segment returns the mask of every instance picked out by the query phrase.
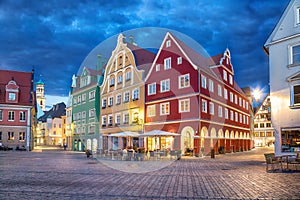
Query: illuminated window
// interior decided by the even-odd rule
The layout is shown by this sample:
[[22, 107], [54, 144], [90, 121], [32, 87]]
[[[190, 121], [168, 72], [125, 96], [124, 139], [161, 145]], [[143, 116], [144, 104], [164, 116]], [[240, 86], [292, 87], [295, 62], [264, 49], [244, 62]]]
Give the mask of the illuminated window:
[[161, 103], [160, 106], [160, 115], [168, 115], [170, 113], [169, 106], [169, 102], [167, 103]]
[[8, 132], [8, 140], [14, 140], [14, 132]]
[[19, 139], [20, 141], [24, 141], [25, 139], [25, 132], [19, 132]]
[[150, 117], [157, 115], [156, 114], [156, 105], [150, 105], [148, 106], [147, 107], [147, 116]]
[[179, 100], [179, 112], [181, 113], [186, 112], [190, 112], [190, 99], [185, 99], [183, 100]]

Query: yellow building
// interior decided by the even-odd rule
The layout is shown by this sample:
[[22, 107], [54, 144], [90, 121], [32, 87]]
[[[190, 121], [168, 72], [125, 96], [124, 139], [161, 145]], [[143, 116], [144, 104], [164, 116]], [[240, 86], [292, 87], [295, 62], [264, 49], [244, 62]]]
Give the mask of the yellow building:
[[100, 111], [100, 131], [103, 141], [103, 150], [113, 149], [115, 150], [124, 148], [128, 146], [137, 147], [142, 145], [143, 139], [128, 137], [110, 137], [111, 134], [124, 132], [128, 131], [137, 133], [141, 133], [143, 130], [144, 116], [144, 78], [148, 72], [156, 54], [154, 54], [136, 46], [133, 42], [129, 43], [125, 41], [124, 35], [120, 34], [118, 37], [116, 48], [112, 52], [112, 54], [107, 64], [103, 82], [100, 88], [100, 96], [101, 100]]

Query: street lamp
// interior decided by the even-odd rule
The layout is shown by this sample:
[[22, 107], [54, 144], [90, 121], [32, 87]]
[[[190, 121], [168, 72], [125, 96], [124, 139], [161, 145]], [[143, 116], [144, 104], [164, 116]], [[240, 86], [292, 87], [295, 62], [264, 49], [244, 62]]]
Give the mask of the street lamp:
[[256, 88], [257, 89], [254, 89], [253, 93], [252, 93], [254, 98], [256, 101], [257, 103], [260, 98], [261, 98], [262, 94], [261, 90]]

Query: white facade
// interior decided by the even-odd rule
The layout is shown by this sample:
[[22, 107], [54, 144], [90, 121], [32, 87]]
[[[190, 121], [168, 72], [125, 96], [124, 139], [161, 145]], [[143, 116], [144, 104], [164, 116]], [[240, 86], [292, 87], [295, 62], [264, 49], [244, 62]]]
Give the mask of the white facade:
[[268, 95], [262, 103], [261, 105], [256, 112], [254, 116], [254, 138], [255, 146], [269, 146], [273, 145], [274, 139], [275, 141], [274, 134], [274, 130], [272, 126], [271, 117], [271, 107], [270, 96]]
[[275, 153], [280, 154], [285, 151], [300, 151], [300, 104], [299, 99], [300, 91], [300, 0], [292, 0], [287, 7], [278, 23], [266, 42], [265, 45], [266, 50], [269, 54], [270, 88], [270, 93], [272, 108], [271, 112], [272, 124], [275, 130]]

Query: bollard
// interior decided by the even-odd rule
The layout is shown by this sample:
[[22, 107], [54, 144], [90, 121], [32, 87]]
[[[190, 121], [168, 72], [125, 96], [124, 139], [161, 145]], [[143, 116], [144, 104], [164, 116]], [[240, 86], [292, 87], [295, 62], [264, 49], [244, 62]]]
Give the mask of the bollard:
[[214, 149], [211, 149], [211, 158], [215, 158], [215, 153]]

